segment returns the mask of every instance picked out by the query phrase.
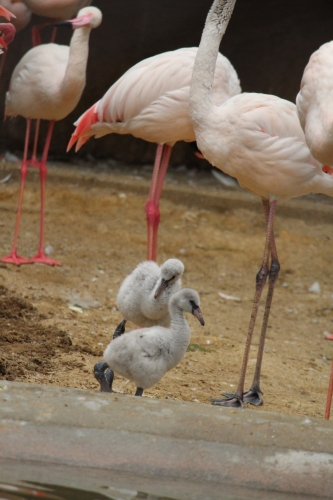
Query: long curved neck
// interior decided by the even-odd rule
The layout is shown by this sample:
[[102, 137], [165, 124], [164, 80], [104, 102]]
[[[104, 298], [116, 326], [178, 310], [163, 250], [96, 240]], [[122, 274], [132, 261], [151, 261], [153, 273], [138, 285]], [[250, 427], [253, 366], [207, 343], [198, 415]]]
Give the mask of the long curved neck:
[[64, 78], [62, 85], [61, 92], [64, 98], [70, 100], [75, 99], [76, 96], [80, 98], [86, 82], [86, 71], [89, 49], [89, 39], [91, 28], [83, 27], [75, 30], [70, 43], [69, 57]]
[[192, 122], [199, 123], [202, 119], [213, 107], [213, 88], [215, 68], [220, 44], [232, 14], [236, 0], [215, 0], [208, 14], [199, 47], [197, 53], [193, 70], [190, 92], [190, 114]]
[[171, 303], [169, 308], [171, 319], [171, 328], [176, 334], [172, 336], [174, 344], [182, 346], [186, 349], [189, 343], [190, 339], [191, 331], [190, 333], [190, 328], [186, 320], [184, 315], [184, 311], [174, 303]]

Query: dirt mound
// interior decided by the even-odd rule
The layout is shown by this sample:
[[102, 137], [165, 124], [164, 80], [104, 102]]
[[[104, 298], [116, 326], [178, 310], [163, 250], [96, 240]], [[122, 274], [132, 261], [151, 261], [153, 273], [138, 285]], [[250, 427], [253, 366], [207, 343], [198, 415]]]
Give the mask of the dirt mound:
[[46, 374], [52, 372], [52, 361], [59, 349], [65, 352], [71, 350], [72, 342], [68, 334], [55, 327], [47, 326], [43, 326], [41, 323], [44, 318], [33, 305], [17, 296], [4, 287], [0, 285], [0, 375], [8, 380], [15, 380], [20, 376], [25, 375], [29, 372], [36, 372]]

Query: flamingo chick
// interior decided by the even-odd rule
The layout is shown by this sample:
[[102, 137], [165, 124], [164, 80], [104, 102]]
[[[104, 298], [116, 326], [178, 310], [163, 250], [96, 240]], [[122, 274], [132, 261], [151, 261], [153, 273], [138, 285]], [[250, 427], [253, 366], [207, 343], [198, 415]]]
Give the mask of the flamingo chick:
[[156, 325], [170, 327], [170, 318], [168, 305], [170, 297], [181, 288], [181, 280], [184, 270], [184, 265], [179, 259], [168, 259], [161, 267], [155, 261], [145, 261], [139, 264], [124, 280], [119, 290], [117, 297], [117, 306], [124, 319], [117, 328], [115, 332], [114, 338], [120, 334], [123, 333], [126, 321], [129, 320], [142, 327], [150, 327]]
[[[267, 326], [272, 298], [280, 267], [276, 247], [273, 228], [274, 217], [277, 201], [296, 197], [312, 193], [322, 193], [333, 197], [333, 176], [311, 155], [298, 119], [295, 105], [287, 101], [271, 95], [245, 93], [231, 98], [219, 107], [213, 101], [212, 85], [214, 77], [215, 65], [220, 43], [234, 8], [235, 0], [215, 0], [208, 15], [194, 66], [190, 95], [190, 114], [199, 148], [210, 163], [229, 175], [236, 178], [241, 186], [262, 198], [267, 226], [265, 247], [261, 268], [257, 275], [254, 300], [239, 382], [236, 394], [226, 394], [226, 399], [215, 399], [212, 403], [224, 406], [243, 406], [244, 401], [256, 405], [262, 404], [260, 384], [261, 365]], [[267, 278], [269, 283], [254, 378], [250, 390], [243, 395], [246, 371], [252, 337], [261, 295]]]
[[[117, 81], [112, 85], [103, 98], [86, 111], [75, 123], [76, 127], [68, 146], [68, 150], [77, 142], [76, 151], [92, 136], [99, 138], [110, 133], [127, 134], [158, 144], [148, 199], [146, 206], [146, 214], [148, 230], [148, 260], [157, 260], [157, 235], [160, 216], [159, 201], [173, 145], [178, 141], [194, 142], [196, 138], [189, 118], [188, 103], [191, 76], [197, 48], [183, 48], [164, 53], [146, 59], [133, 66]], [[228, 59], [218, 53], [214, 86], [214, 102], [219, 105], [231, 97], [241, 92], [238, 76]]]
[[[47, 17], [52, 19], [51, 21], [32, 27], [32, 43], [34, 47], [41, 43], [40, 34], [41, 29], [49, 25], [55, 21], [71, 19], [83, 8], [91, 4], [93, 0], [22, 0], [23, 2], [30, 11], [35, 14], [43, 17]], [[51, 42], [54, 42], [57, 29], [58, 28], [54, 27], [51, 39]]]
[[[23, 160], [21, 170], [21, 184], [13, 247], [12, 251], [9, 256], [2, 258], [2, 262], [11, 263], [17, 265], [36, 262], [52, 265], [61, 265], [57, 261], [47, 258], [44, 252], [44, 221], [45, 185], [47, 169], [46, 164], [51, 138], [55, 122], [64, 118], [75, 108], [84, 90], [86, 79], [86, 70], [89, 46], [89, 37], [91, 30], [98, 27], [102, 20], [102, 14], [100, 10], [94, 7], [86, 7], [80, 11], [78, 17], [69, 21], [75, 31], [69, 47], [55, 44], [45, 44], [30, 49], [23, 57], [14, 70], [7, 95], [5, 112], [6, 116], [14, 116], [21, 115], [27, 119], [27, 125]], [[38, 254], [30, 260], [17, 255], [17, 243], [23, 195], [24, 185], [29, 165], [37, 166], [40, 170], [41, 194], [40, 242]], [[37, 161], [36, 156], [40, 119], [49, 120], [49, 125], [41, 162]], [[28, 146], [32, 119], [37, 119], [35, 138], [32, 158], [28, 162]]]
[[194, 289], [184, 288], [171, 296], [169, 304], [169, 312], [171, 319], [171, 324], [170, 328], [159, 326], [130, 331], [112, 340], [104, 353], [104, 362], [97, 363], [94, 368], [94, 375], [100, 383], [102, 392], [112, 392], [113, 371], [135, 383], [137, 389], [135, 395], [142, 396], [143, 391], [150, 388], [161, 380], [165, 373], [179, 364], [185, 355], [191, 336], [190, 328], [184, 316], [184, 312], [192, 313], [204, 326], [204, 320], [200, 307], [200, 301], [198, 293]]

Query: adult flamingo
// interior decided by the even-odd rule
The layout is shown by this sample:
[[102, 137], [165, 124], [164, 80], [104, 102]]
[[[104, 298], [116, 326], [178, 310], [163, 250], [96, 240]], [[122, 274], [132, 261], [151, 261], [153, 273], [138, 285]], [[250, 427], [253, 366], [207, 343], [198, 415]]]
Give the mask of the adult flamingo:
[[[57, 261], [47, 258], [44, 252], [44, 220], [45, 186], [47, 168], [46, 163], [52, 134], [55, 122], [64, 118], [75, 108], [81, 96], [85, 86], [90, 31], [100, 25], [102, 18], [100, 10], [94, 7], [87, 7], [80, 10], [77, 18], [68, 21], [75, 31], [69, 47], [55, 44], [44, 44], [33, 48], [25, 54], [14, 70], [7, 95], [5, 112], [6, 116], [14, 116], [21, 115], [27, 119], [27, 125], [24, 152], [21, 170], [21, 181], [18, 210], [17, 214], [13, 248], [9, 256], [2, 258], [2, 262], [11, 263], [17, 265], [36, 262], [52, 265], [61, 265]], [[41, 196], [40, 241], [38, 254], [29, 260], [17, 255], [17, 243], [24, 187], [26, 177], [29, 165], [37, 166], [40, 170]], [[40, 119], [49, 120], [49, 125], [41, 162], [37, 161], [36, 156]], [[32, 119], [37, 119], [35, 138], [32, 158], [28, 162], [28, 146]]]
[[[148, 199], [145, 207], [148, 229], [148, 260], [156, 260], [157, 252], [157, 235], [160, 216], [159, 201], [173, 145], [180, 140], [191, 142], [195, 141], [195, 137], [188, 113], [188, 100], [191, 76], [197, 48], [182, 48], [145, 59], [132, 67], [117, 81], [112, 85], [103, 98], [86, 111], [75, 123], [76, 127], [68, 146], [68, 150], [77, 142], [76, 151], [92, 136], [99, 138], [109, 133], [128, 134], [158, 144]], [[221, 104], [232, 96], [241, 92], [239, 81], [236, 73], [229, 60], [218, 53], [214, 86], [214, 99], [217, 104]]]
[[[39, 45], [41, 43], [40, 36], [40, 30], [55, 20], [65, 20], [70, 19], [77, 15], [79, 10], [91, 4], [93, 0], [21, 0], [31, 12], [37, 15], [50, 18], [53, 20], [33, 27], [32, 30], [33, 46]], [[51, 42], [54, 42], [56, 34], [56, 27], [55, 27], [52, 35]]]
[[[301, 125], [305, 134], [305, 139], [312, 154], [317, 160], [323, 163], [327, 172], [332, 174], [333, 170], [333, 133], [332, 102], [333, 88], [332, 84], [333, 74], [333, 41], [323, 44], [317, 51], [312, 54], [303, 74], [300, 91], [297, 96], [296, 101], [297, 110]], [[325, 418], [329, 420], [333, 390], [333, 359], [331, 371], [325, 414]], [[326, 338], [333, 341], [333, 334]]]
[[[273, 223], [277, 201], [305, 195], [309, 193], [324, 193], [333, 197], [333, 176], [311, 154], [307, 146], [297, 115], [295, 105], [272, 95], [246, 93], [233, 97], [219, 107], [213, 102], [212, 87], [215, 65], [220, 43], [232, 13], [236, 0], [215, 0], [208, 15], [194, 66], [190, 94], [190, 113], [199, 149], [210, 163], [231, 176], [236, 177], [241, 186], [262, 198], [267, 226], [264, 254], [261, 268], [256, 278], [256, 289], [239, 381], [236, 394], [224, 394], [226, 399], [213, 399], [213, 404], [224, 406], [243, 406], [244, 401], [256, 405], [262, 405], [260, 382], [261, 366], [266, 332], [272, 298], [280, 267], [274, 238]], [[260, 299], [267, 277], [269, 282], [254, 379], [250, 390], [243, 394], [250, 347]]]

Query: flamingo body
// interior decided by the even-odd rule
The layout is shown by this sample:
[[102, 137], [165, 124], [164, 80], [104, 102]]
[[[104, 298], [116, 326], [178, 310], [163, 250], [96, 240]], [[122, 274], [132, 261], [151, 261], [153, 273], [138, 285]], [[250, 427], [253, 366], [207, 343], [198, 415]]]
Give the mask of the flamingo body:
[[[91, 136], [98, 138], [110, 133], [129, 134], [150, 142], [173, 145], [178, 141], [183, 140], [189, 142], [195, 141], [195, 137], [189, 116], [188, 100], [192, 71], [197, 49], [198, 48], [184, 48], [160, 54], [142, 61], [131, 68], [116, 82], [112, 85], [103, 98], [79, 118], [75, 124], [77, 126], [69, 146], [70, 147], [78, 140], [77, 150]], [[230, 97], [241, 92], [239, 81], [236, 72], [227, 58], [220, 53], [217, 58], [216, 73], [214, 84], [214, 97], [216, 104], [221, 104]]]
[[[146, 206], [146, 213], [148, 233], [148, 245], [147, 260], [157, 260], [157, 235], [160, 218], [159, 201], [173, 146], [179, 140], [190, 142], [195, 141], [195, 135], [189, 117], [189, 94], [192, 70], [198, 48], [184, 48], [151, 57], [133, 66], [116, 82], [111, 87], [101, 100], [96, 103], [75, 122], [76, 127], [68, 146], [68, 151], [77, 141], [76, 152], [92, 135], [98, 138], [111, 133], [128, 134], [158, 144], [149, 194]], [[216, 64], [216, 73], [213, 86], [215, 103], [220, 104], [241, 91], [237, 75], [231, 63], [219, 53]]]
[[301, 88], [296, 99], [297, 110], [301, 125], [305, 134], [305, 138], [313, 156], [323, 164], [328, 165], [333, 165], [333, 87], [332, 83], [333, 79], [333, 42], [329, 42], [321, 46], [317, 51], [312, 54], [308, 63], [305, 69], [301, 83]]
[[9, 90], [7, 94], [5, 112], [6, 116], [15, 116], [19, 115], [29, 119], [60, 120], [66, 117], [76, 106], [81, 96], [85, 86], [85, 72], [78, 72], [75, 88], [76, 92], [71, 92], [67, 98], [63, 91], [63, 84], [69, 59], [70, 47], [51, 43], [36, 46], [29, 50], [23, 57], [15, 68], [11, 78]]
[[34, 14], [45, 17], [61, 19], [65, 20], [73, 17], [77, 14], [79, 10], [91, 4], [93, 0], [23, 0], [24, 3]]
[[211, 164], [237, 179], [240, 185], [251, 192], [267, 199], [278, 198], [282, 200], [313, 193], [323, 193], [333, 197], [333, 177], [323, 171], [322, 166], [311, 154], [307, 146], [294, 104], [272, 95], [244, 93], [230, 99], [220, 106], [215, 106], [213, 111], [207, 116], [206, 120], [201, 120], [195, 125], [196, 137], [199, 149]]

